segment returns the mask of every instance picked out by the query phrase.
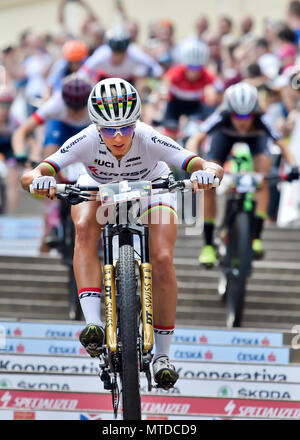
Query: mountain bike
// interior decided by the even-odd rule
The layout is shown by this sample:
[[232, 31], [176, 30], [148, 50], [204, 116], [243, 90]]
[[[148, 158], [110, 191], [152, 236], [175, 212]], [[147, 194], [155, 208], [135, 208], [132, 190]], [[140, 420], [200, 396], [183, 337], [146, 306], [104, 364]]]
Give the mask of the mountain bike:
[[[104, 384], [104, 389], [111, 391], [114, 416], [117, 419], [120, 397], [122, 398], [123, 420], [141, 420], [140, 372], [144, 373], [147, 379], [149, 392], [153, 388], [150, 367], [154, 342], [153, 329], [152, 286], [152, 268], [150, 262], [148, 238], [149, 234], [148, 226], [141, 223], [138, 214], [133, 208], [136, 201], [152, 195], [154, 191], [165, 192], [193, 188], [190, 180], [175, 181], [174, 176], [170, 174], [155, 181], [127, 181], [105, 184], [98, 186], [57, 185], [57, 196], [73, 205], [87, 201], [99, 201], [103, 208], [114, 207], [115, 211], [114, 221], [110, 221], [103, 227], [104, 255], [103, 276], [105, 311], [105, 326], [106, 340], [103, 353], [100, 357], [100, 371], [99, 375]], [[115, 255], [113, 243], [114, 236], [118, 238], [118, 255]], [[139, 238], [139, 255], [134, 247], [134, 236]]]
[[270, 185], [275, 185], [283, 181], [291, 181], [299, 179], [299, 172], [293, 172], [288, 175], [281, 175], [276, 174], [264, 175], [260, 173], [241, 171], [244, 162], [248, 158], [231, 156], [231, 160], [235, 162], [237, 168], [237, 172], [233, 174], [226, 173], [223, 180], [222, 191], [227, 195], [225, 207], [225, 212], [216, 243], [219, 262], [222, 269], [218, 285], [218, 293], [226, 303], [226, 324], [228, 328], [236, 327], [240, 327], [242, 323], [247, 282], [252, 272], [253, 252], [252, 247], [254, 216], [256, 205], [254, 198], [255, 193], [260, 187], [264, 179], [269, 181]]

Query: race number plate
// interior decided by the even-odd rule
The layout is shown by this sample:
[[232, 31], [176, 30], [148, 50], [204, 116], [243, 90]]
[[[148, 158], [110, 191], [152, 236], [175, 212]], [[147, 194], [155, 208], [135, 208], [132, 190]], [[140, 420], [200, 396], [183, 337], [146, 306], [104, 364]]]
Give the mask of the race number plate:
[[125, 180], [125, 181], [101, 185], [99, 187], [100, 199], [102, 207], [103, 206], [111, 205], [132, 200], [137, 200], [143, 198], [152, 196], [152, 185], [150, 181], [131, 182]]

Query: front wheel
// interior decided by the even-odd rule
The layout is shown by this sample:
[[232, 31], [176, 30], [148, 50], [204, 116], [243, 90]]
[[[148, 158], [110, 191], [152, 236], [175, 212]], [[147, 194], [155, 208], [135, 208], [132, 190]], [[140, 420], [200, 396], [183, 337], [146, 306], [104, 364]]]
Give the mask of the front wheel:
[[123, 416], [124, 420], [141, 420], [141, 408], [140, 385], [139, 374], [140, 370], [139, 365], [138, 334], [138, 304], [136, 292], [135, 264], [133, 247], [129, 245], [124, 245], [120, 247], [118, 274], [119, 282], [119, 297], [120, 337], [122, 353], [122, 369], [121, 373]]
[[252, 243], [251, 222], [251, 218], [249, 214], [245, 212], [241, 212], [236, 215], [229, 231], [229, 240], [227, 260], [229, 264], [226, 267], [227, 282], [225, 295], [226, 299], [226, 321], [227, 327], [240, 327], [242, 322], [245, 298], [247, 279], [251, 272], [252, 254]]

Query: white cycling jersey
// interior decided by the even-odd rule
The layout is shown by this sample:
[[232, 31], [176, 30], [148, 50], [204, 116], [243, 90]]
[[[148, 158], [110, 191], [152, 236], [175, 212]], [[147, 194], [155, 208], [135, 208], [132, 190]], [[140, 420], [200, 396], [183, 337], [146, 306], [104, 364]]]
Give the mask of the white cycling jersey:
[[102, 183], [107, 183], [113, 181], [132, 180], [130, 181], [145, 180], [154, 180], [170, 172], [168, 165], [183, 169], [189, 172], [193, 163], [198, 157], [183, 148], [177, 143], [168, 137], [162, 135], [150, 126], [142, 122], [138, 121], [134, 133], [132, 145], [127, 154], [120, 161], [115, 157], [106, 146], [99, 132], [94, 124], [90, 125], [64, 143], [60, 149], [55, 153], [47, 158], [43, 163], [49, 167], [54, 175], [62, 169], [73, 163], [79, 162], [83, 164], [87, 173], [95, 182]]
[[39, 109], [34, 112], [32, 116], [34, 117], [38, 124], [43, 124], [49, 120], [55, 120], [60, 121], [68, 125], [79, 128], [88, 126], [91, 122], [87, 109], [83, 118], [79, 120], [75, 120], [69, 116], [68, 112], [67, 107], [63, 99], [61, 92], [56, 92], [44, 103], [43, 103]]
[[124, 61], [118, 65], [113, 64], [111, 59], [112, 51], [108, 45], [102, 45], [86, 60], [83, 66], [80, 70], [82, 72], [87, 72], [89, 76], [97, 75], [97, 70], [100, 69], [106, 73], [110, 77], [120, 77], [124, 79], [128, 79], [149, 76], [159, 77], [163, 74], [163, 70], [159, 64], [150, 56], [135, 45], [131, 44], [127, 49]]

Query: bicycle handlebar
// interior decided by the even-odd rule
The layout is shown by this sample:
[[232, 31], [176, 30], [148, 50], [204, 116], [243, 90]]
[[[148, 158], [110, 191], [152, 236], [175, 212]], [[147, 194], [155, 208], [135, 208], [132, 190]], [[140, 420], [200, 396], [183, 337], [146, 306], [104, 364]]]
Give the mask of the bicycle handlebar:
[[[87, 186], [67, 184], [57, 184], [56, 189], [56, 193], [64, 193], [69, 190], [74, 194], [82, 195], [82, 192], [95, 192], [99, 190], [100, 185], [96, 186]], [[181, 190], [186, 189], [193, 189], [193, 183], [188, 179], [185, 180], [177, 181], [170, 185], [168, 180], [161, 182], [152, 182], [152, 189], [168, 189], [170, 190], [177, 189]], [[220, 184], [220, 180], [216, 177], [213, 184], [213, 188], [217, 188]], [[34, 195], [34, 190], [32, 184], [29, 187], [29, 192]]]

